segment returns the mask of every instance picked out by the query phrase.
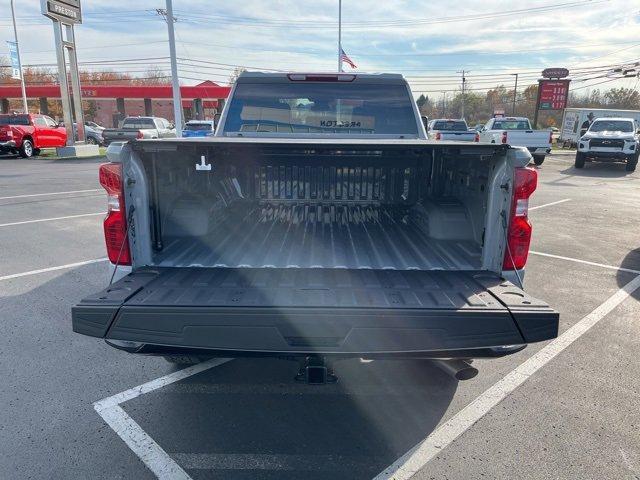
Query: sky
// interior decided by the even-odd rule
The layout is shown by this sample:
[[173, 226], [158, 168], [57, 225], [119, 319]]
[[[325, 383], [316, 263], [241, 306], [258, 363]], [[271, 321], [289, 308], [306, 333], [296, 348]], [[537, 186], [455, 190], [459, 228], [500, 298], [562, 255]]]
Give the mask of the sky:
[[[636, 0], [556, 0], [506, 1], [500, 0], [462, 1], [342, 0], [342, 47], [357, 65], [356, 72], [399, 72], [408, 77], [415, 95], [424, 94], [436, 98], [459, 89], [462, 69], [466, 72], [467, 88], [481, 92], [498, 84], [512, 85], [518, 72], [519, 89], [535, 82], [544, 67], [568, 67], [573, 79], [572, 88], [585, 91], [591, 88], [639, 87], [638, 77], [613, 80], [608, 70], [616, 66], [640, 62], [640, 2]], [[337, 67], [338, 0], [245, 0], [238, 2], [203, 0], [173, 0], [180, 79], [183, 84], [195, 84], [207, 79], [224, 85], [235, 66], [256, 70], [309, 71], [335, 71]], [[78, 55], [82, 68], [114, 70], [141, 77], [152, 64], [169, 73], [166, 23], [155, 9], [165, 7], [165, 0], [82, 0], [84, 23], [75, 27]], [[40, 14], [39, 0], [15, 0], [19, 39], [23, 65], [55, 64], [51, 21]], [[9, 0], [0, 0], [0, 39], [13, 40]]]

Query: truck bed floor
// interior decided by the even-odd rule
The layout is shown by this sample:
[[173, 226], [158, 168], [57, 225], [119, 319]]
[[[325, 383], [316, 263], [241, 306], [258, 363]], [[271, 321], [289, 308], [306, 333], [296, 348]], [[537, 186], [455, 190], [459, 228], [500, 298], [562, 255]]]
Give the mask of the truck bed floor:
[[298, 268], [356, 268], [411, 270], [437, 270], [441, 269], [468, 270], [479, 269], [481, 262], [481, 246], [472, 241], [440, 240], [429, 237], [411, 217], [390, 208], [363, 205], [281, 204], [267, 204], [227, 215], [205, 237], [167, 238], [163, 251], [156, 253], [155, 264], [161, 266], [251, 267]]

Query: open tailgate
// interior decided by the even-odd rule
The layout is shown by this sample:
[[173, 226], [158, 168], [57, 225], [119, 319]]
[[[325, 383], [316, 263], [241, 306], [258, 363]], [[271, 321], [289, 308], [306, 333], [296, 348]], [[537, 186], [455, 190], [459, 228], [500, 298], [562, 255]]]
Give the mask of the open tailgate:
[[554, 338], [558, 329], [558, 314], [545, 303], [531, 297], [522, 290], [493, 273], [482, 271], [453, 271], [243, 268], [156, 268], [146, 267], [135, 271], [103, 291], [84, 299], [72, 309], [73, 329], [78, 333], [114, 340], [123, 340], [153, 345], [235, 352], [350, 354], [447, 351], [522, 344]]

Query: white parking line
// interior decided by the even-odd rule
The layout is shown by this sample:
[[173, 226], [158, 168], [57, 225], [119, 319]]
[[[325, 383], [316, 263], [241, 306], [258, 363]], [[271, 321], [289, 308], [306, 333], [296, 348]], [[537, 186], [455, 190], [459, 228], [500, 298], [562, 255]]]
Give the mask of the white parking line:
[[640, 270], [629, 269], [617, 266], [599, 263], [568, 257], [550, 254], [534, 251], [530, 251], [530, 254], [551, 258], [574, 262], [609, 269], [626, 272], [636, 274], [640, 274]]
[[0, 227], [3, 227], [19, 225], [52, 221], [68, 219], [86, 217], [90, 216], [105, 215], [107, 212], [99, 212], [97, 213], [93, 213], [73, 215], [68, 216], [56, 217], [41, 219], [23, 221], [10, 223], [0, 224]]
[[377, 476], [373, 480], [405, 480], [410, 478], [477, 422], [492, 409], [539, 370], [589, 330], [640, 287], [640, 275], [625, 285], [598, 307], [562, 334], [505, 376], [450, 419], [435, 430], [421, 443], [415, 446]]
[[180, 370], [137, 386], [94, 403], [94, 409], [104, 420], [120, 437], [138, 457], [159, 479], [177, 480], [191, 480], [190, 476], [121, 408], [120, 404], [144, 394], [148, 393], [230, 361], [232, 359], [211, 359], [211, 360]]
[[538, 209], [543, 208], [550, 206], [556, 205], [570, 201], [572, 199], [566, 198], [568, 199], [564, 199], [557, 201], [553, 202], [532, 207], [529, 208], [529, 212], [530, 211]]
[[90, 189], [86, 190], [69, 191], [59, 192], [43, 193], [35, 194], [31, 194], [11, 196], [0, 197], [0, 200], [19, 198], [35, 197], [40, 196], [60, 195], [67, 194], [80, 193], [93, 192], [104, 191], [101, 189]]
[[108, 260], [105, 256], [104, 258], [100, 258], [58, 266], [35, 270], [19, 273], [8, 275], [0, 277], [0, 281], [27, 276], [70, 268], [96, 263], [107, 261]]

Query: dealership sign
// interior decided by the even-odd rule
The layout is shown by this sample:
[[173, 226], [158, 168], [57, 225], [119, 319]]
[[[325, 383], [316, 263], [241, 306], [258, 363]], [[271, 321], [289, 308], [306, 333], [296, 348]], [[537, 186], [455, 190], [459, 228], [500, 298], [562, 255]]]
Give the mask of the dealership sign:
[[556, 79], [565, 78], [569, 76], [569, 70], [565, 68], [548, 68], [542, 71], [542, 77], [546, 78], [550, 78]]
[[41, 13], [50, 18], [66, 24], [78, 24], [82, 23], [80, 0], [41, 0]]

